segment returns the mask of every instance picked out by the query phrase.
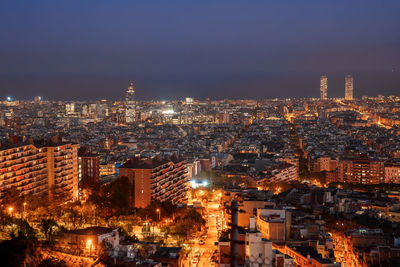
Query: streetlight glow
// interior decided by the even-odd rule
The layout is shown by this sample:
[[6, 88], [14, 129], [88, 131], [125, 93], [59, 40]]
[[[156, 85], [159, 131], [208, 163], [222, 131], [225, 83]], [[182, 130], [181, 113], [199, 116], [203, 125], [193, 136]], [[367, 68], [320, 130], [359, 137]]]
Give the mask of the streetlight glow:
[[90, 240], [89, 238], [87, 241], [87, 247], [89, 250], [89, 257], [91, 257], [92, 242], [91, 238]]
[[159, 207], [158, 209], [157, 207], [156, 212], [158, 212], [159, 218], [159, 222], [161, 220], [160, 215], [161, 213]]

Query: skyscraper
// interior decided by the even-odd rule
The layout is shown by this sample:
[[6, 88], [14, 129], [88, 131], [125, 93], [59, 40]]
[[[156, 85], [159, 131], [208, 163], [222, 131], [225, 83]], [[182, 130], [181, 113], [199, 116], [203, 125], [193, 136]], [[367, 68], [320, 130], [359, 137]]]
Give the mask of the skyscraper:
[[126, 123], [132, 123], [136, 121], [136, 112], [135, 93], [135, 89], [132, 81], [130, 84], [127, 89], [126, 94], [126, 118]]
[[353, 100], [353, 84], [354, 80], [352, 76], [348, 75], [345, 78], [345, 100]]
[[321, 76], [320, 81], [320, 99], [322, 100], [326, 100], [328, 95], [328, 80], [327, 76]]

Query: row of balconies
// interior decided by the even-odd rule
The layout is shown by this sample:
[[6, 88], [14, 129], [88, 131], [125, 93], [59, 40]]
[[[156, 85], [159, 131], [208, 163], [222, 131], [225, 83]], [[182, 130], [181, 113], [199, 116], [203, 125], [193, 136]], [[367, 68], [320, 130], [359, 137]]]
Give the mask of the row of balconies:
[[162, 171], [167, 168], [169, 168], [169, 163], [168, 166], [165, 164], [162, 165], [157, 167], [158, 168], [152, 169], [152, 173], [156, 174]]
[[34, 161], [39, 161], [42, 159], [47, 158], [44, 156], [39, 156], [39, 158], [36, 154], [35, 157], [27, 157], [19, 158], [17, 162], [12, 162], [16, 160], [10, 160], [2, 162], [0, 162], [0, 168], [7, 168], [20, 164], [25, 164], [25, 166], [29, 166], [28, 164]]
[[3, 185], [14, 186], [24, 186], [28, 184], [34, 183], [41, 180], [46, 180], [47, 183], [47, 178], [46, 174], [42, 174], [38, 176], [34, 176], [27, 178], [26, 178], [19, 180], [14, 179], [12, 182], [4, 182]]
[[21, 179], [14, 178], [12, 179], [8, 179], [4, 181], [3, 180], [3, 185], [8, 185], [13, 186], [17, 185], [17, 186], [21, 184], [19, 183], [26, 184], [33, 182], [31, 180], [38, 177], [42, 177], [46, 175], [48, 173], [45, 173], [45, 172], [40, 175], [36, 175], [36, 176], [31, 175], [30, 177], [24, 177]]
[[[62, 172], [69, 171], [73, 169], [72, 166], [70, 167], [61, 167], [55, 168], [54, 172], [57, 174]], [[65, 165], [68, 166], [70, 165]]]
[[48, 187], [47, 188], [47, 184], [36, 188], [32, 188], [22, 192], [23, 195], [34, 194], [43, 193], [43, 192], [47, 191]]
[[[38, 150], [36, 150], [36, 151], [29, 148], [30, 149], [19, 149], [17, 150], [13, 149], [5, 150], [2, 152], [0, 152], [0, 156], [2, 157], [15, 156], [21, 156], [17, 154], [26, 154], [27, 152], [31, 152], [31, 154], [37, 154], [38, 152]], [[8, 152], [11, 150], [11, 153]]]

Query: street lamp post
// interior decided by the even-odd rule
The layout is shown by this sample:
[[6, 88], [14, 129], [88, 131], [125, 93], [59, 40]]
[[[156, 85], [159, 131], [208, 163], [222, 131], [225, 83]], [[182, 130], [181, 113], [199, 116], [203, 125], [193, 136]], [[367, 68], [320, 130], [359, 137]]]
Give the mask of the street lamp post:
[[159, 222], [161, 220], [160, 216], [161, 212], [160, 209], [155, 210], [157, 211], [159, 216], [158, 215], [159, 218]]
[[12, 213], [13, 209], [12, 207], [8, 207], [10, 208], [8, 209], [11, 217], [12, 217]]
[[26, 207], [27, 203], [25, 201], [23, 204], [23, 218], [25, 218]]
[[91, 257], [92, 242], [91, 238], [90, 240], [89, 238], [87, 241], [87, 244], [89, 248], [89, 257]]

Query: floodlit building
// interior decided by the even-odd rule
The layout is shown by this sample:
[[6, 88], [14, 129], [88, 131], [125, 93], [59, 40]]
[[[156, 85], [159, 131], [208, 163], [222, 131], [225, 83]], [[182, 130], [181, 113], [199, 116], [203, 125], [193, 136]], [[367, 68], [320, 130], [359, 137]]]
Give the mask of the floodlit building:
[[175, 203], [181, 202], [185, 200], [188, 187], [189, 178], [185, 160], [176, 158], [171, 159], [151, 158], [144, 159], [136, 158], [126, 161], [119, 169], [119, 177], [128, 177], [133, 191], [133, 206], [137, 207], [144, 208], [150, 205], [151, 200], [168, 201]]
[[320, 81], [320, 99], [322, 100], [326, 100], [328, 97], [328, 80], [327, 76], [321, 76]]
[[132, 81], [130, 84], [127, 89], [126, 94], [126, 113], [125, 115], [126, 123], [132, 123], [136, 121], [136, 112], [135, 93], [135, 88]]
[[348, 75], [345, 78], [345, 100], [353, 100], [353, 88], [354, 78], [352, 76]]
[[279, 209], [257, 209], [257, 218], [256, 222], [257, 224], [257, 228], [261, 233], [263, 238], [273, 241], [279, 242], [280, 241], [285, 241], [290, 235], [291, 216], [291, 212], [287, 210]]
[[272, 248], [272, 242], [266, 239], [262, 238], [262, 234], [256, 230], [255, 221], [254, 217], [250, 219], [250, 226], [248, 231], [246, 231], [245, 241], [246, 247], [246, 266], [256, 267], [261, 266], [272, 266], [273, 257]]
[[47, 193], [54, 197], [62, 197], [68, 199], [76, 199], [78, 196], [78, 156], [77, 158], [78, 145], [71, 143], [58, 143], [50, 142], [46, 144], [15, 144], [8, 146], [0, 146], [0, 200], [4, 197], [7, 191], [13, 187], [21, 191], [21, 195], [27, 195]]
[[86, 153], [84, 150], [83, 152], [80, 148], [78, 156], [79, 168], [79, 181], [86, 179], [89, 181], [95, 182], [99, 182], [100, 180], [100, 158], [98, 155], [94, 154]]

